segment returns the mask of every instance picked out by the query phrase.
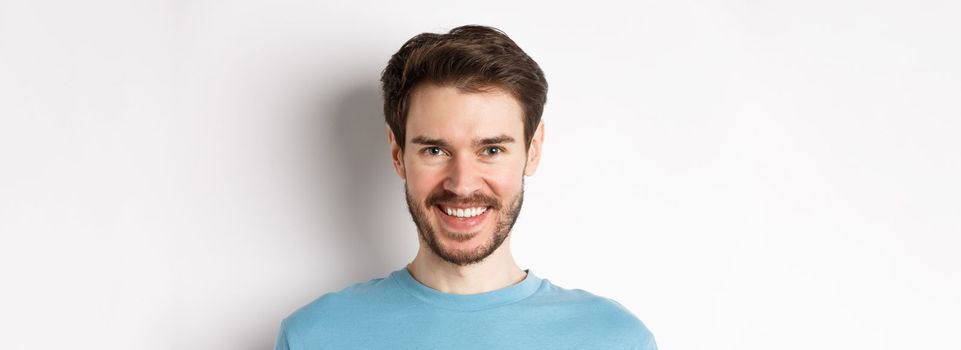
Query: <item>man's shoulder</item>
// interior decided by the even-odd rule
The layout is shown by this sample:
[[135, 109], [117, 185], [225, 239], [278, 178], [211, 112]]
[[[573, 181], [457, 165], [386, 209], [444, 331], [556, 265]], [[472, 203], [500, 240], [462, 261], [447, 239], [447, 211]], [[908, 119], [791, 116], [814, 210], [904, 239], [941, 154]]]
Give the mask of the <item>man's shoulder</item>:
[[599, 329], [605, 330], [612, 334], [629, 338], [630, 342], [636, 344], [653, 343], [653, 335], [642, 320], [621, 303], [611, 298], [595, 294], [583, 289], [567, 289], [548, 282], [548, 286], [538, 302], [543, 303], [545, 307], [556, 307], [563, 313], [575, 318], [587, 325], [595, 326]]
[[356, 314], [372, 307], [376, 302], [385, 300], [384, 293], [388, 293], [390, 281], [385, 277], [352, 284], [337, 291], [329, 292], [323, 294], [307, 304], [297, 309], [285, 319], [285, 324], [289, 327], [295, 327], [299, 325], [316, 324], [340, 317]]

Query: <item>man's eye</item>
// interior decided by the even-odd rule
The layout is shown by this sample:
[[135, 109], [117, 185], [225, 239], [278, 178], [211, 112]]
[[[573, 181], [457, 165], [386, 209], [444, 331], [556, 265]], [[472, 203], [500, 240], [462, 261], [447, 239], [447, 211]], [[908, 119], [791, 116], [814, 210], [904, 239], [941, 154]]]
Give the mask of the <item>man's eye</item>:
[[484, 154], [489, 156], [496, 155], [503, 152], [503, 150], [501, 148], [497, 147], [488, 147], [484, 149]]
[[423, 152], [428, 155], [435, 156], [440, 155], [444, 152], [438, 147], [426, 147]]

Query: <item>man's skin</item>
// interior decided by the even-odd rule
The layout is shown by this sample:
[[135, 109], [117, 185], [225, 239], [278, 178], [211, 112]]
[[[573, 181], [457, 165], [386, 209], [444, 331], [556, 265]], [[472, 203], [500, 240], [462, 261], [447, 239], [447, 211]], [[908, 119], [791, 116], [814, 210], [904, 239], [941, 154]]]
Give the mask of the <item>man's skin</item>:
[[[417, 255], [407, 267], [413, 277], [424, 285], [443, 292], [455, 294], [471, 294], [487, 292], [511, 286], [523, 280], [527, 275], [516, 263], [510, 250], [510, 228], [519, 210], [523, 192], [523, 177], [533, 175], [539, 163], [543, 139], [543, 121], [536, 127], [529, 149], [525, 149], [523, 110], [518, 101], [507, 92], [494, 88], [475, 93], [464, 93], [453, 87], [422, 83], [410, 94], [405, 146], [403, 151], [388, 126], [388, 134], [393, 164], [398, 175], [406, 181], [408, 204], [419, 228], [420, 245]], [[487, 207], [486, 211], [472, 221], [448, 216], [441, 208]], [[434, 241], [433, 249], [424, 238]], [[499, 235], [503, 244], [495, 244]]]

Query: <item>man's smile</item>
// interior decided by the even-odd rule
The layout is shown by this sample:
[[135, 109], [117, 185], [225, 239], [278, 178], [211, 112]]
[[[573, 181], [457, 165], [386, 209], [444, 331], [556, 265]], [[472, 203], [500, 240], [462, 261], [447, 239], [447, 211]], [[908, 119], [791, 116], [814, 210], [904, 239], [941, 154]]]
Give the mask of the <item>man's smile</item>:
[[462, 233], [471, 232], [476, 232], [482, 227], [490, 213], [489, 207], [480, 206], [466, 207], [458, 207], [439, 205], [434, 205], [433, 210], [441, 220], [444, 229], [450, 232]]
[[473, 217], [481, 214], [489, 208], [485, 206], [469, 207], [457, 207], [445, 206], [441, 205], [440, 209], [448, 215], [458, 217], [464, 218], [469, 217]]

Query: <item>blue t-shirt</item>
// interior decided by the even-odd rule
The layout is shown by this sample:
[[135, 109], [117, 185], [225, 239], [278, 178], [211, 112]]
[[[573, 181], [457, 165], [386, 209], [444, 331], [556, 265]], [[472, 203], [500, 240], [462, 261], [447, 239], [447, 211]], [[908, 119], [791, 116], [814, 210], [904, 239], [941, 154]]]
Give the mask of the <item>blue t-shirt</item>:
[[386, 277], [355, 284], [340, 291], [326, 294], [299, 309], [283, 320], [275, 349], [280, 350], [335, 349], [624, 349], [655, 350], [656, 345], [652, 334], [639, 319], [617, 302], [579, 289], [564, 289], [538, 277], [528, 270], [526, 278], [518, 283], [498, 290], [468, 295], [444, 293], [420, 283], [404, 267]]

